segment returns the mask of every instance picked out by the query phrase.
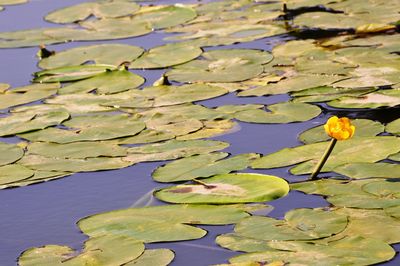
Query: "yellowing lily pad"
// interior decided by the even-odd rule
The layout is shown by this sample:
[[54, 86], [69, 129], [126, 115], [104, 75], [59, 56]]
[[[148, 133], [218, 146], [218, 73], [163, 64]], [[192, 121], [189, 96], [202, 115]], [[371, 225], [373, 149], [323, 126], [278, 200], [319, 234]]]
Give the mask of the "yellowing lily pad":
[[273, 176], [257, 174], [243, 173], [237, 173], [235, 174], [227, 174], [217, 175], [207, 179], [203, 179], [202, 183], [190, 185], [181, 185], [165, 188], [155, 192], [155, 196], [159, 199], [167, 202], [176, 203], [199, 203], [222, 204], [235, 203], [258, 202], [270, 201], [284, 196], [288, 193], [289, 189], [287, 182], [280, 178]]
[[34, 171], [31, 170], [23, 166], [15, 164], [9, 164], [11, 165], [0, 166], [0, 186], [19, 181], [26, 179], [34, 175]]

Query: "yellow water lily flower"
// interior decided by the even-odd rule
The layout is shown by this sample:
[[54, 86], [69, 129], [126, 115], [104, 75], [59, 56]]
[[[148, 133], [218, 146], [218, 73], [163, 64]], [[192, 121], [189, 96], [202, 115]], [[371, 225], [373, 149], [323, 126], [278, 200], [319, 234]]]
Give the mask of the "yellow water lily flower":
[[332, 116], [332, 117], [328, 119], [327, 123], [323, 126], [327, 134], [331, 137], [337, 140], [346, 140], [350, 138], [354, 135], [355, 130], [355, 126], [351, 124], [351, 122], [349, 118], [345, 117], [339, 118], [336, 116]]

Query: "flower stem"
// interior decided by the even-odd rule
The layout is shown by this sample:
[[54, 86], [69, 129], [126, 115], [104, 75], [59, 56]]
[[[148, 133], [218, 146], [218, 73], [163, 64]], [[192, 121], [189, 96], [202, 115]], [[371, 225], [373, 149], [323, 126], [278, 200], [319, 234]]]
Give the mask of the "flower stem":
[[317, 177], [324, 165], [331, 153], [338, 139], [332, 138], [330, 143], [328, 147], [313, 171], [310, 177], [310, 180], [314, 180], [318, 179]]

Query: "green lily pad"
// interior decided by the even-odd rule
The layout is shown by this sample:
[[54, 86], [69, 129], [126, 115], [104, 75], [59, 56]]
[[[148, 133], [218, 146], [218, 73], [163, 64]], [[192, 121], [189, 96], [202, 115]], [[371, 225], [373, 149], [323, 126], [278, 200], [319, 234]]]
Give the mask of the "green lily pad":
[[87, 79], [72, 83], [72, 84], [59, 89], [59, 94], [65, 94], [84, 93], [94, 91], [98, 94], [111, 94], [129, 90], [134, 89], [138, 87], [143, 84], [145, 80], [140, 76], [130, 72], [124, 69], [114, 70], [108, 71]]
[[391, 246], [379, 240], [356, 236], [352, 236], [340, 240], [332, 241], [327, 244], [317, 244], [305, 242], [294, 242], [278, 241], [268, 244], [276, 250], [272, 251], [255, 252], [241, 255], [234, 257], [229, 260], [232, 263], [256, 262], [267, 263], [273, 261], [283, 261], [295, 265], [311, 265], [323, 261], [324, 265], [328, 266], [341, 265], [369, 265], [387, 261], [394, 257], [395, 252]]
[[34, 175], [34, 171], [31, 170], [23, 166], [15, 164], [9, 164], [11, 165], [0, 166], [0, 186], [11, 183], [23, 180], [28, 178]]
[[308, 240], [324, 238], [334, 235], [345, 229], [348, 223], [346, 215], [337, 214], [331, 211], [325, 211], [321, 209], [297, 209], [289, 211], [285, 215], [285, 220], [279, 220], [268, 217], [255, 216], [247, 218], [238, 223], [235, 228], [235, 231], [238, 235], [255, 239], [273, 241], [286, 240]]
[[134, 2], [124, 1], [109, 1], [100, 1], [96, 2], [84, 3], [79, 4], [56, 10], [52, 12], [45, 16], [45, 20], [49, 21], [49, 22], [65, 24], [66, 23], [72, 23], [84, 20], [92, 16], [99, 18], [107, 18], [120, 17], [130, 15], [139, 10], [140, 6]]
[[133, 163], [126, 161], [122, 158], [116, 157], [117, 158], [103, 157], [91, 158], [79, 159], [71, 158], [67, 159], [63, 158], [47, 157], [39, 155], [30, 154], [23, 157], [18, 163], [19, 164], [31, 169], [45, 171], [70, 172], [87, 172], [105, 170], [118, 169], [130, 166]]
[[161, 143], [150, 144], [134, 147], [128, 149], [128, 156], [124, 159], [133, 163], [136, 163], [150, 161], [156, 161], [169, 160], [192, 156], [197, 154], [201, 154], [208, 153], [220, 150], [227, 148], [229, 144], [225, 142], [210, 140], [192, 140], [182, 141], [174, 140], [171, 140]]
[[227, 174], [217, 175], [203, 180], [200, 184], [186, 185], [181, 185], [165, 188], [155, 192], [155, 196], [160, 200], [173, 203], [199, 203], [222, 204], [235, 203], [258, 202], [270, 201], [285, 196], [289, 191], [289, 187], [286, 181], [280, 178], [274, 176], [246, 173], [238, 173], [234, 174]]
[[152, 265], [165, 266], [171, 263], [175, 256], [173, 251], [172, 251], [168, 249], [151, 249], [149, 250], [145, 250], [143, 254], [138, 258], [126, 264], [123, 265], [128, 266], [145, 266]]
[[385, 131], [392, 134], [396, 135], [400, 135], [400, 118], [398, 119], [397, 119], [387, 124], [385, 128]]
[[0, 136], [8, 136], [38, 130], [47, 128], [51, 126], [59, 125], [70, 117], [69, 113], [65, 112], [49, 112], [44, 114], [24, 113], [16, 113], [4, 118], [0, 118]]
[[152, 173], [153, 179], [159, 182], [172, 182], [190, 180], [201, 177], [202, 178], [220, 174], [227, 174], [231, 172], [245, 169], [249, 165], [251, 160], [259, 157], [259, 154], [244, 154], [236, 156], [223, 160], [221, 160], [229, 155], [226, 153], [212, 153], [210, 154], [202, 154], [177, 160], [158, 168]]
[[127, 155], [127, 148], [122, 147], [115, 144], [110, 143], [106, 142], [77, 142], [62, 144], [42, 142], [34, 142], [27, 145], [28, 154], [32, 154], [41, 155], [47, 157], [52, 157], [70, 159], [81, 159], [97, 157], [122, 157]]
[[89, 62], [93, 62], [96, 64], [115, 65], [116, 66], [125, 61], [132, 61], [140, 56], [144, 51], [141, 47], [122, 44], [101, 44], [99, 45], [83, 46], [62, 51], [41, 60], [38, 65], [41, 69], [51, 69], [69, 66], [77, 66]]
[[74, 117], [62, 124], [70, 129], [52, 128], [48, 128], [44, 130], [18, 135], [21, 137], [33, 141], [39, 141], [61, 143], [66, 143], [83, 141], [104, 140], [112, 139], [129, 136], [133, 136], [143, 130], [145, 126], [143, 122], [139, 121], [135, 118], [127, 115], [121, 114], [123, 115], [107, 115], [85, 116]]
[[129, 65], [129, 68], [134, 69], [147, 69], [164, 68], [185, 63], [199, 56], [203, 52], [201, 48], [194, 46], [189, 46], [185, 44], [179, 43], [171, 43], [156, 47], [155, 47], [147, 51]]
[[92, 77], [106, 72], [114, 69], [117, 67], [110, 65], [80, 65], [78, 66], [70, 66], [41, 71], [34, 73], [35, 78], [34, 78], [33, 82], [43, 83], [66, 82], [80, 80]]
[[[390, 155], [397, 152], [400, 147], [400, 140], [394, 137], [388, 136], [381, 136], [377, 137], [363, 137], [351, 139], [344, 141], [338, 141], [333, 151], [322, 170], [324, 172], [331, 171], [338, 166], [350, 162], [354, 163], [375, 162], [385, 159]], [[290, 170], [294, 175], [311, 173], [317, 163], [327, 147], [329, 143], [325, 142], [321, 142], [290, 148], [286, 148], [274, 153], [262, 157], [253, 161], [251, 167], [256, 169], [263, 168], [269, 168], [282, 167], [300, 163], [300, 164]]]
[[90, 236], [95, 236], [105, 234], [127, 235], [148, 243], [197, 239], [202, 237], [207, 233], [202, 229], [191, 226], [194, 224], [201, 224], [218, 225], [235, 223], [250, 215], [239, 208], [228, 206], [200, 205], [168, 205], [161, 206], [138, 208], [133, 208], [108, 212], [87, 217], [78, 222], [79, 228], [86, 234]]
[[[350, 122], [355, 126], [356, 130], [353, 137], [355, 138], [362, 137], [372, 137], [378, 135], [384, 131], [384, 126], [379, 122], [366, 119], [355, 119]], [[298, 136], [300, 141], [307, 144], [312, 143], [329, 140], [330, 138], [326, 133], [322, 125], [314, 127], [303, 132]]]
[[238, 112], [233, 117], [241, 121], [247, 122], [258, 123], [286, 123], [306, 121], [311, 119], [317, 116], [321, 113], [321, 109], [318, 107], [313, 105], [302, 103], [297, 103], [285, 102], [267, 106], [272, 112], [265, 112], [264, 110], [256, 109], [249, 110]]
[[17, 88], [11, 90], [7, 90], [3, 93], [0, 93], [0, 109], [3, 109], [18, 105], [24, 104], [40, 100], [48, 97], [56, 93], [58, 88], [61, 86], [57, 83], [53, 83], [51, 84], [35, 84]]
[[350, 163], [346, 164], [334, 168], [334, 172], [347, 176], [354, 179], [371, 178], [400, 178], [400, 164], [384, 163]]
[[202, 54], [203, 59], [194, 60], [192, 61], [175, 67], [166, 73], [167, 77], [171, 80], [182, 82], [233, 82], [246, 80], [257, 76], [263, 72], [263, 68], [262, 65], [272, 61], [272, 55], [264, 51], [247, 49], [224, 49], [222, 50], [214, 50], [206, 52]]
[[290, 185], [291, 189], [298, 190], [308, 194], [317, 194], [326, 196], [330, 196], [346, 194], [352, 194], [356, 193], [358, 194], [362, 193], [361, 186], [366, 183], [371, 182], [370, 180], [362, 180], [352, 181], [329, 178], [330, 179], [324, 179], [308, 181], [305, 182], [293, 183]]
[[24, 154], [24, 152], [22, 148], [17, 145], [13, 144], [3, 143], [5, 142], [0, 142], [0, 166], [10, 164], [20, 159]]
[[[137, 240], [128, 236], [114, 235], [103, 235], [105, 236], [93, 237], [86, 241], [83, 250], [80, 254], [76, 255], [74, 250], [66, 246], [60, 246], [52, 245], [29, 249], [22, 253], [18, 262], [21, 266], [41, 265], [45, 266], [70, 265], [87, 265], [91, 264], [98, 265], [121, 265], [137, 258], [144, 252], [144, 244]], [[118, 257], [114, 255], [118, 253]]]

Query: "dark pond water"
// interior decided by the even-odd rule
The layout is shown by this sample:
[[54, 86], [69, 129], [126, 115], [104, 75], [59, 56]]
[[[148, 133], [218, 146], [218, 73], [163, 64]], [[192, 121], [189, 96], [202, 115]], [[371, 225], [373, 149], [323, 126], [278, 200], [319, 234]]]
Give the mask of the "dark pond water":
[[[148, 192], [163, 185], [152, 181], [151, 172], [158, 166], [165, 163], [142, 163], [124, 169], [91, 173], [80, 173], [59, 180], [16, 189], [0, 190], [0, 266], [16, 266], [16, 260], [20, 253], [30, 247], [51, 244], [67, 245], [79, 249], [86, 238], [77, 228], [76, 223], [80, 218], [96, 213], [130, 207]], [[254, 152], [265, 154], [273, 152], [285, 147], [298, 146], [297, 135], [304, 130], [325, 122], [330, 112], [326, 110], [318, 117], [308, 122], [280, 125], [271, 125], [240, 123], [240, 130], [214, 139], [230, 142], [231, 146], [224, 151], [234, 154]], [[177, 256], [171, 265], [180, 266], [184, 265], [201, 266], [222, 263], [237, 253], [217, 247], [214, 242], [216, 235], [232, 231], [232, 226], [201, 226], [210, 233], [201, 240], [174, 243], [152, 244], [148, 247], [166, 247], [174, 250]], [[41, 19], [45, 14], [57, 8], [82, 2], [82, 0], [31, 0], [29, 4], [8, 7], [0, 15], [0, 31], [6, 31], [48, 26], [54, 26]], [[0, 82], [8, 83], [14, 86], [28, 85], [32, 73], [38, 70], [36, 56], [37, 48], [25, 48], [21, 49], [0, 49]], [[280, 219], [286, 211], [294, 208], [327, 206], [328, 204], [323, 198], [291, 191], [289, 196], [270, 203], [275, 209], [269, 214]], [[231, 95], [228, 95], [199, 103], [210, 107], [228, 104], [237, 104], [256, 103], [269, 104], [287, 100], [289, 96], [281, 95], [271, 97], [241, 98]], [[162, 44], [165, 34], [157, 32], [141, 37], [107, 42], [132, 44], [148, 48]], [[287, 35], [234, 46], [270, 50], [273, 45], [287, 39]], [[256, 172], [280, 176], [290, 181], [296, 181], [303, 178], [290, 175], [286, 169], [275, 169], [271, 170], [245, 170], [249, 172]], [[135, 71], [146, 78], [146, 85], [150, 85], [162, 75], [163, 71], [155, 70], [149, 71]], [[82, 45], [81, 42], [49, 46], [50, 49], [60, 50]], [[17, 138], [2, 138], [1, 141], [18, 142]], [[400, 265], [400, 260], [395, 260], [384, 265]], [[163, 204], [154, 199], [153, 205]], [[158, 1], [164, 3], [172, 3], [175, 1]], [[388, 114], [381, 114], [383, 121]], [[364, 113], [363, 116], [376, 116]], [[91, 44], [97, 42], [87, 42], [83, 44]], [[361, 115], [357, 112], [354, 116]]]

